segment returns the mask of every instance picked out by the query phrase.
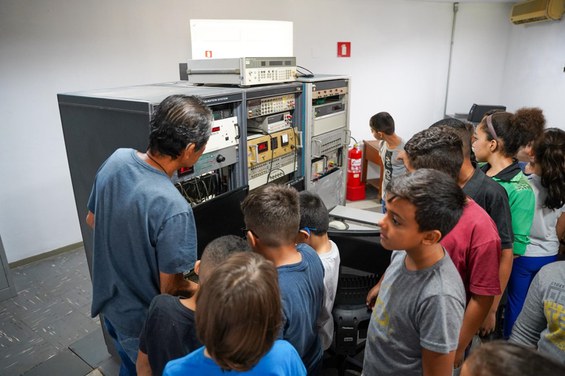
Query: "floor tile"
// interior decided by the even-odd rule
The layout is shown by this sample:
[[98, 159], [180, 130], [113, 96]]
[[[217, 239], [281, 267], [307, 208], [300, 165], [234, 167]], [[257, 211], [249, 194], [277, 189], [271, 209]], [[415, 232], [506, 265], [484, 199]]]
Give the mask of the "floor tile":
[[105, 376], [118, 376], [119, 374], [120, 364], [119, 359], [118, 359], [114, 357], [110, 357], [101, 363], [98, 367], [98, 368], [102, 373]]
[[0, 373], [4, 376], [18, 376], [38, 365], [57, 355], [60, 351], [55, 346], [39, 336], [22, 338], [23, 341], [12, 345], [8, 348], [2, 348], [0, 359]]
[[33, 368], [24, 374], [24, 376], [35, 376], [56, 375], [83, 376], [92, 372], [93, 368], [83, 361], [69, 350], [64, 350], [55, 356]]
[[58, 343], [64, 348], [66, 348], [73, 343], [99, 328], [99, 326], [93, 320], [79, 312], [74, 310], [72, 310], [63, 316], [55, 320], [45, 323], [33, 330], [51, 343]]
[[108, 354], [101, 327], [73, 343], [69, 347], [69, 349], [92, 367], [95, 368], [111, 357], [109, 353]]

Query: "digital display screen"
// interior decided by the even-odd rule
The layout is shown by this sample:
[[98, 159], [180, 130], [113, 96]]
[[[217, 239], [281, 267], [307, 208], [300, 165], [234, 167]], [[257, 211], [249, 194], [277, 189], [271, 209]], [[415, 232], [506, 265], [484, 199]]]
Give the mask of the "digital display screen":
[[281, 61], [270, 61], [269, 64], [271, 66], [282, 66], [283, 64], [283, 62]]
[[262, 153], [268, 151], [268, 141], [264, 141], [266, 142], [262, 142], [257, 145], [258, 149], [258, 153]]
[[270, 124], [284, 120], [285, 113], [282, 114], [276, 114], [268, 117], [267, 120], [268, 124]]
[[212, 127], [212, 128], [211, 132], [214, 133], [220, 131], [220, 126], [215, 126], [217, 127]]
[[181, 176], [189, 174], [194, 172], [194, 167], [183, 167], [177, 171], [178, 176]]

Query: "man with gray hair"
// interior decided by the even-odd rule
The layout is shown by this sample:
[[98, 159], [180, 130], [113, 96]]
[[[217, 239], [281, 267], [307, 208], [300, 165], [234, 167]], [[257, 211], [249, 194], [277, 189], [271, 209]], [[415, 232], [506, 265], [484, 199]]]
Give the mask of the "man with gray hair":
[[122, 361], [120, 375], [135, 375], [135, 365], [139, 343], [139, 337], [151, 300], [160, 293], [173, 293], [178, 290], [190, 288], [181, 275], [193, 267], [197, 257], [196, 230], [191, 207], [174, 186], [170, 178], [177, 169], [193, 166], [204, 151], [211, 132], [212, 112], [200, 99], [191, 96], [173, 95], [164, 99], [155, 112], [151, 125], [148, 151], [142, 152], [132, 149], [118, 149], [106, 160], [97, 173], [88, 204], [87, 223], [94, 229], [94, 246], [92, 264], [93, 298], [91, 312], [93, 317], [101, 313], [109, 333], [113, 338]]

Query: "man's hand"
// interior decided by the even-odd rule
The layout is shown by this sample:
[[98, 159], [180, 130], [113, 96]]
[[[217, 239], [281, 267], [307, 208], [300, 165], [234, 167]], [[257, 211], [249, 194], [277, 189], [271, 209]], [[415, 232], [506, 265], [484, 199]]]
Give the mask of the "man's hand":
[[95, 217], [93, 212], [89, 211], [86, 218], [86, 222], [89, 227], [93, 229], [94, 229]]
[[182, 273], [174, 274], [167, 274], [160, 271], [160, 292], [163, 294], [178, 295], [188, 297], [192, 296], [199, 286], [195, 283], [190, 281], [185, 280]]

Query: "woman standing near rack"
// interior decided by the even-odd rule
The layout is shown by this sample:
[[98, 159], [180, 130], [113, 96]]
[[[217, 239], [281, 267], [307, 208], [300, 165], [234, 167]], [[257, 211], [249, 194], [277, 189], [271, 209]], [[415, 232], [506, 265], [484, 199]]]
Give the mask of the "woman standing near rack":
[[[473, 150], [479, 162], [486, 162], [481, 168], [485, 174], [503, 186], [507, 192], [512, 216], [512, 229], [514, 234], [513, 251], [515, 257], [524, 255], [526, 248], [529, 243], [529, 235], [535, 211], [535, 198], [534, 193], [525, 176], [522, 172], [515, 157], [520, 148], [539, 138], [545, 124], [545, 120], [541, 110], [537, 108], [524, 108], [519, 110], [514, 114], [506, 112], [496, 112], [485, 116], [476, 128]], [[506, 307], [504, 325], [504, 333], [505, 339], [509, 337], [514, 322], [521, 310], [518, 291], [521, 287], [518, 281], [520, 273], [521, 264], [515, 259], [507, 288], [508, 300]]]

